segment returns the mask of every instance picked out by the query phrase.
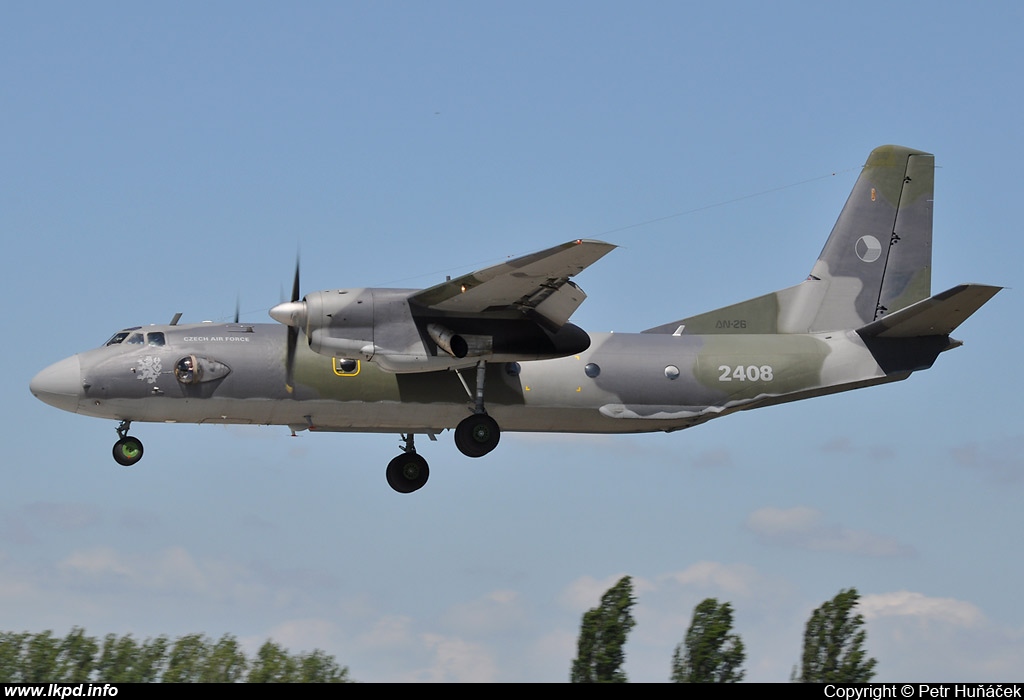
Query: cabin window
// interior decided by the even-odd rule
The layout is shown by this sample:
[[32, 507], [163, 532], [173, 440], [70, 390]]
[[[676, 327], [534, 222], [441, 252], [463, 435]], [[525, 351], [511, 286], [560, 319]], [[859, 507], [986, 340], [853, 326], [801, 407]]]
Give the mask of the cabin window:
[[147, 334], [147, 342], [148, 346], [161, 347], [165, 345], [165, 336], [163, 332], [152, 332]]

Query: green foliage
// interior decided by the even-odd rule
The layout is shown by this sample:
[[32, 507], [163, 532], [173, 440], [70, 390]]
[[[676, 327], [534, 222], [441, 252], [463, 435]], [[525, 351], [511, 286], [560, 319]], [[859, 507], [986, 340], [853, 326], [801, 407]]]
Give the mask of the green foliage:
[[120, 683], [191, 682], [207, 683], [266, 682], [306, 682], [329, 683], [350, 682], [347, 668], [339, 666], [333, 657], [320, 650], [293, 655], [268, 639], [251, 663], [234, 636], [226, 635], [216, 642], [200, 634], [185, 635], [172, 642], [164, 635], [140, 643], [131, 636], [106, 635], [101, 642], [86, 635], [83, 629], [76, 627], [63, 639], [55, 638], [50, 630], [37, 634], [0, 632], [0, 683], [99, 682]]
[[623, 649], [628, 634], [635, 624], [630, 610], [635, 603], [631, 577], [625, 576], [603, 595], [599, 606], [590, 610], [583, 615], [578, 645], [578, 654], [572, 665], [570, 680], [574, 683], [614, 682], [619, 683], [628, 681], [622, 667], [625, 658]]
[[52, 672], [57, 668], [57, 658], [59, 654], [59, 640], [52, 636], [52, 632], [48, 630], [42, 633], [34, 635], [28, 640], [27, 651], [24, 659], [23, 670], [23, 682], [38, 683], [50, 681]]
[[0, 634], [0, 683], [16, 683], [23, 682], [22, 672], [24, 668], [23, 651], [30, 634], [26, 632], [20, 633], [4, 632]]
[[287, 654], [289, 653], [268, 639], [259, 649], [254, 660], [247, 679], [248, 683], [282, 683], [295, 682], [297, 675], [296, 661]]
[[298, 662], [298, 682], [305, 683], [337, 683], [348, 682], [348, 669], [338, 665], [334, 658], [317, 649], [310, 653], [300, 655]]
[[190, 682], [200, 682], [204, 673], [209, 653], [209, 642], [204, 636], [197, 634], [189, 634], [177, 639], [172, 647], [168, 656], [167, 667], [163, 676], [163, 682], [177, 683]]
[[739, 636], [732, 632], [733, 614], [730, 602], [719, 604], [715, 598], [707, 598], [695, 607], [691, 624], [683, 642], [677, 645], [673, 655], [671, 681], [678, 683], [734, 683], [742, 680], [745, 672], [741, 668], [745, 658], [744, 645]]
[[229, 683], [240, 682], [244, 680], [248, 662], [235, 637], [226, 634], [209, 649], [200, 676], [200, 682]]
[[88, 681], [93, 671], [95, 657], [98, 650], [98, 645], [95, 639], [86, 636], [84, 630], [75, 626], [68, 635], [60, 642], [56, 662], [56, 676], [60, 682], [84, 682]]
[[866, 638], [863, 615], [852, 613], [860, 598], [855, 588], [844, 590], [815, 610], [806, 625], [801, 669], [799, 681], [821, 683], [864, 683], [872, 681], [877, 660], [867, 657], [864, 645]]

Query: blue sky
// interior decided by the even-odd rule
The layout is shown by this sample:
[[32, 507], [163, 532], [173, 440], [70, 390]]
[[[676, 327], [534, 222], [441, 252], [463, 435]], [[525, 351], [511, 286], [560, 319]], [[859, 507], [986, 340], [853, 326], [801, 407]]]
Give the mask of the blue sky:
[[[785, 681], [800, 655], [803, 626], [812, 609], [845, 587], [858, 587], [879, 680], [1008, 681], [1024, 668], [1024, 610], [1020, 603], [1024, 436], [1021, 417], [1020, 177], [1024, 11], [1015, 3], [768, 3], [580, 2], [180, 3], [170, 6], [7, 2], [0, 11], [0, 226], [7, 254], [3, 290], [9, 311], [2, 385], [5, 487], [0, 494], [0, 628], [63, 633], [77, 624], [93, 634], [236, 634], [251, 650], [269, 636], [296, 651], [323, 648], [362, 681], [567, 681], [581, 615], [624, 573], [634, 577], [638, 599], [625, 670], [633, 681], [664, 681], [695, 604], [708, 595], [733, 603], [750, 681]], [[505, 435], [499, 449], [480, 461], [461, 457], [448, 434], [419, 447], [433, 466], [429, 486], [409, 498], [390, 492], [382, 468], [397, 451], [397, 435], [288, 435], [287, 429], [136, 425], [147, 457], [130, 471], [109, 459], [115, 424], [56, 411], [31, 397], [27, 382], [39, 369], [138, 323], [229, 319], [239, 297], [244, 321], [262, 321], [290, 284], [296, 248], [302, 251], [304, 291], [343, 286], [420, 286], [578, 237], [602, 238], [622, 246], [576, 279], [590, 296], [573, 320], [590, 331], [635, 331], [797, 283], [810, 269], [869, 151], [893, 142], [937, 154], [933, 290], [969, 281], [1010, 286], [957, 331], [965, 346], [903, 383], [742, 414], [677, 434], [636, 436]]]

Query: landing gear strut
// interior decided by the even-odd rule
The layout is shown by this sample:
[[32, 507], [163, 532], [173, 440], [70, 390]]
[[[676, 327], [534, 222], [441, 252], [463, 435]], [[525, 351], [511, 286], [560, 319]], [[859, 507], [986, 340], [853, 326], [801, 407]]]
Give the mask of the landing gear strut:
[[411, 493], [423, 487], [429, 478], [429, 468], [426, 460], [415, 452], [414, 434], [402, 434], [404, 444], [401, 448], [404, 453], [390, 461], [386, 473], [388, 484], [396, 491], [400, 493]]
[[486, 364], [482, 359], [477, 365], [476, 389], [473, 415], [462, 420], [455, 429], [455, 442], [458, 449], [465, 455], [471, 457], [481, 457], [487, 454], [497, 446], [500, 438], [500, 428], [494, 419], [487, 415], [484, 405], [484, 387], [486, 368]]
[[140, 440], [127, 434], [131, 424], [131, 420], [122, 420], [116, 430], [119, 437], [118, 441], [113, 445], [113, 457], [116, 462], [123, 466], [132, 466], [138, 462], [143, 456], [143, 445]]

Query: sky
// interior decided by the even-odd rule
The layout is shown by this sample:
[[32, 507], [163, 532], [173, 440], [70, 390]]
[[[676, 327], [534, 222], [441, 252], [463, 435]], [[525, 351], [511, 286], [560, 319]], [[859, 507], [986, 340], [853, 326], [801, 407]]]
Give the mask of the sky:
[[[1019, 681], [1024, 664], [1024, 607], [1021, 603], [1024, 470], [1020, 199], [1024, 9], [1018, 3], [488, 2], [424, 2], [3, 3], [0, 14], [0, 213], [7, 322], [1, 378], [4, 488], [0, 489], [0, 629], [134, 635], [233, 634], [252, 652], [269, 637], [295, 652], [322, 648], [363, 682], [562, 682], [568, 679], [582, 615], [623, 575], [632, 575], [637, 599], [624, 669], [631, 682], [664, 682], [697, 603], [709, 596], [732, 603], [749, 681], [786, 681], [800, 658], [804, 624], [814, 609], [844, 588], [857, 588], [877, 681]], [[416, 445], [431, 464], [430, 483], [412, 496], [396, 494], [385, 484], [384, 467], [398, 452], [398, 435], [290, 434], [286, 428], [135, 424], [146, 458], [129, 470], [111, 461], [115, 423], [57, 411], [30, 396], [30, 377], [51, 362], [100, 345], [120, 327], [170, 321], [230, 320], [239, 299], [243, 321], [262, 322], [290, 287], [296, 251], [301, 251], [303, 290], [369, 286], [419, 287], [582, 236], [621, 246], [575, 279], [589, 296], [572, 320], [589, 331], [637, 331], [795, 284], [808, 274], [871, 148], [891, 142], [936, 154], [933, 292], [971, 281], [1008, 287], [956, 331], [965, 345], [904, 382], [734, 415], [681, 433], [622, 436], [504, 434], [499, 449], [478, 461], [461, 456], [450, 432]]]

